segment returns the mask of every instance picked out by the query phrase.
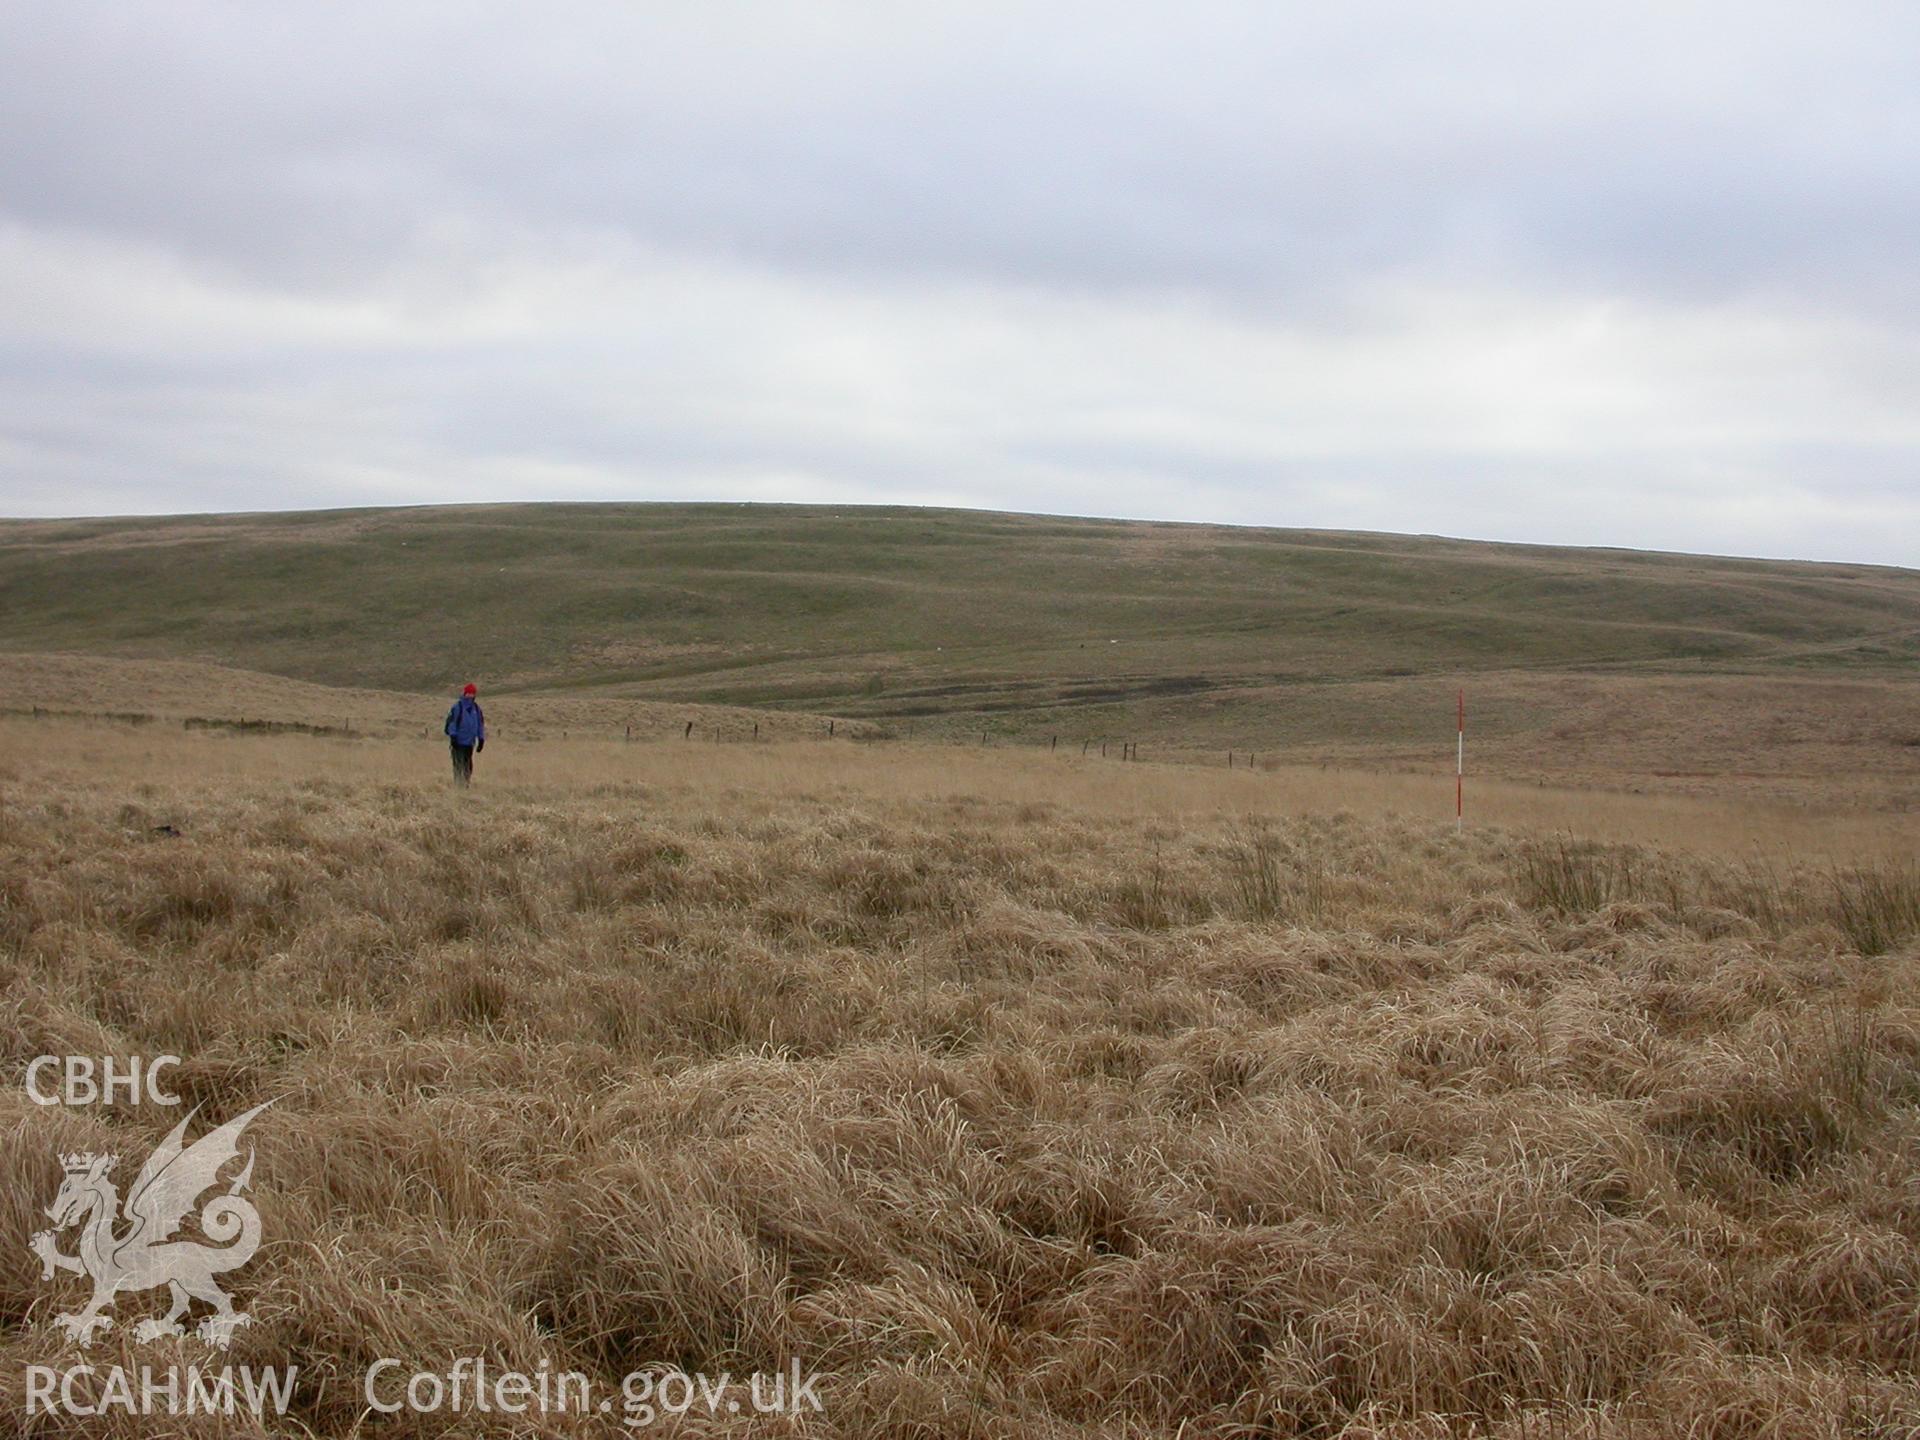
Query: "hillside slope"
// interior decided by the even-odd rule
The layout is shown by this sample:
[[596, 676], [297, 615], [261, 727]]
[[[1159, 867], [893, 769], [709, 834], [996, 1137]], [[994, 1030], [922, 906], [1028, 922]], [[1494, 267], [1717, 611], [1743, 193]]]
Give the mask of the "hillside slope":
[[1012, 679], [1164, 694], [1236, 677], [1315, 678], [1458, 670], [1617, 665], [1884, 671], [1920, 660], [1920, 574], [1901, 570], [1483, 544], [1433, 539], [892, 509], [695, 505], [538, 505], [0, 524], [0, 647], [200, 659], [330, 683], [432, 691], [469, 669], [518, 686], [636, 684], [688, 699], [786, 703], [886, 689], [938, 711]]
[[[855, 720], [895, 735], [1075, 744], [1122, 738], [1223, 758], [1228, 748], [1399, 765], [1451, 764], [1453, 689], [1469, 689], [1476, 762], [1512, 775], [1680, 789], [1730, 776], [1786, 797], [1847, 789], [1902, 807], [1920, 792], [1920, 573], [1905, 570], [1487, 544], [1437, 539], [896, 509], [714, 505], [531, 505], [238, 516], [0, 523], [0, 651], [197, 662], [333, 686], [437, 695], [472, 677], [493, 697], [591, 704], [592, 725], [617, 729], [650, 706], [713, 705]], [[14, 702], [70, 703], [31, 684]], [[348, 700], [320, 708], [392, 709]]]

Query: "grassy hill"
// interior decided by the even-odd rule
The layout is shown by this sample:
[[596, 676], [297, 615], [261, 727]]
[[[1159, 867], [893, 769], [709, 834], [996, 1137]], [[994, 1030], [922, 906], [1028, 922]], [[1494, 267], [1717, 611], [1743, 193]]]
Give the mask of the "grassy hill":
[[[366, 1435], [372, 1358], [424, 1375], [570, 1374], [613, 1407], [641, 1372], [822, 1375], [821, 1415], [664, 1418], [671, 1434], [1099, 1439], [1172, 1435], [1588, 1437], [1920, 1434], [1920, 869], [1920, 687], [1896, 663], [1913, 641], [1915, 576], [1895, 572], [987, 516], [712, 509], [486, 510], [8, 526], [0, 540], [0, 1353], [11, 1375], [66, 1370], [90, 1285], [49, 1267], [100, 1241], [120, 1201], [104, 1171], [59, 1157], [117, 1155], [123, 1178], [186, 1113], [132, 1104], [38, 1107], [21, 1081], [37, 1055], [180, 1056], [168, 1078], [205, 1127], [253, 1113], [245, 1193], [267, 1242], [227, 1282], [249, 1324], [148, 1344], [165, 1299], [124, 1286], [71, 1388], [101, 1396], [110, 1366], [275, 1366], [299, 1376], [286, 1418], [219, 1432]], [[497, 728], [474, 788], [454, 788], [438, 726], [448, 681], [473, 674]], [[155, 1422], [109, 1404], [77, 1427], [0, 1385], [9, 1430], [146, 1440]], [[664, 1417], [582, 1404], [520, 1425], [561, 1440]], [[1451, 819], [1454, 681], [1473, 707], [1467, 825]], [[1147, 764], [1045, 740], [1120, 724], [1149, 743]], [[1611, 787], [1751, 786], [1733, 799], [1595, 792]], [[1229, 768], [1201, 745], [1254, 736], [1265, 763]], [[447, 1434], [452, 1410], [394, 1418], [392, 1435]]]
[[[640, 684], [734, 701], [863, 694], [874, 673], [978, 685], [1020, 676], [1162, 692], [1242, 675], [1353, 676], [1418, 671], [1606, 665], [1885, 669], [1920, 660], [1920, 574], [1902, 570], [1500, 545], [1421, 538], [889, 509], [697, 505], [541, 505], [0, 524], [0, 644], [23, 650], [90, 648], [151, 657], [204, 659], [329, 683], [424, 689], [471, 669], [530, 685]], [[930, 704], [966, 697], [913, 685]]]
[[[1560, 764], [1587, 739], [1598, 766], [1619, 761], [1603, 742], [1623, 704], [1682, 737], [1717, 726], [1729, 734], [1713, 755], [1669, 747], [1656, 764], [1675, 772], [1733, 764], [1780, 768], [1772, 742], [1871, 744], [1874, 767], [1912, 768], [1920, 722], [1912, 676], [1920, 659], [1920, 573], [1895, 569], [1489, 544], [1427, 538], [878, 508], [711, 505], [527, 505], [0, 524], [0, 649], [199, 661], [337, 686], [439, 692], [470, 676], [501, 693], [775, 709], [855, 717], [901, 732], [1034, 740], [1128, 734], [1178, 748], [1312, 746], [1404, 758], [1431, 748], [1454, 683], [1474, 690], [1482, 738], [1509, 744], [1509, 768]], [[1861, 768], [1851, 753], [1828, 768]]]

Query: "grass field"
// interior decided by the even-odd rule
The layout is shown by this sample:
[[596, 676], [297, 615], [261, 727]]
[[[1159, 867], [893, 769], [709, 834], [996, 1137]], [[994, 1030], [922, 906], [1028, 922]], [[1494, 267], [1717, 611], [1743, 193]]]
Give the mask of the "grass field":
[[[728, 507], [511, 508], [0, 525], [0, 1351], [0, 1421], [27, 1435], [613, 1435], [621, 1413], [373, 1415], [361, 1379], [378, 1357], [436, 1375], [476, 1354], [497, 1369], [579, 1371], [604, 1396], [642, 1367], [822, 1375], [823, 1414], [668, 1416], [638, 1433], [830, 1437], [1754, 1438], [1871, 1440], [1920, 1434], [1920, 695], [1920, 577], [1900, 571], [982, 515]], [[41, 1109], [18, 1082], [36, 1055], [161, 1055], [205, 1126], [273, 1101], [248, 1132], [264, 1242], [232, 1287], [251, 1316], [224, 1360], [299, 1370], [292, 1410], [274, 1423], [29, 1414], [28, 1368], [76, 1363], [51, 1319], [85, 1298], [30, 1251], [71, 1152], [114, 1153], [122, 1186], [179, 1116], [150, 1105]], [[214, 1362], [202, 1342], [134, 1337], [164, 1301], [135, 1295], [84, 1357], [95, 1366]], [[479, 680], [493, 733], [471, 791], [452, 789], [439, 719], [463, 678]], [[1470, 694], [1468, 825], [1453, 827], [1453, 693]]]
[[1920, 658], [1920, 576], [1903, 570], [1485, 544], [1437, 539], [878, 508], [530, 505], [161, 519], [11, 522], [0, 530], [0, 641], [12, 650], [107, 648], [154, 657], [201, 658], [318, 681], [436, 690], [469, 665], [514, 686], [635, 683], [669, 697], [760, 704], [863, 694], [876, 672], [895, 712], [1019, 695], [1023, 679], [1057, 702], [1076, 684], [1151, 692], [1151, 684], [1645, 664], [1892, 673]]
[[476, 507], [255, 516], [0, 522], [0, 690], [67, 709], [264, 714], [308, 722], [343, 711], [367, 724], [434, 725], [436, 700], [470, 678], [519, 726], [665, 733], [704, 713], [801, 735], [833, 719], [862, 733], [1007, 745], [1138, 743], [1149, 752], [1223, 764], [1228, 751], [1300, 761], [1430, 771], [1450, 763], [1455, 690], [1468, 691], [1475, 769], [1525, 781], [1899, 809], [1920, 807], [1920, 575], [1906, 570], [1482, 544], [1419, 538], [861, 508], [672, 505]]
[[[1834, 813], [1782, 838], [1775, 815], [1735, 803], [1496, 786], [1507, 824], [1454, 833], [1426, 778], [1292, 767], [1262, 774], [912, 745], [697, 746], [554, 738], [488, 749], [473, 792], [446, 789], [432, 740], [239, 734], [21, 717], [0, 722], [0, 949], [8, 1071], [38, 1054], [182, 1054], [177, 1088], [211, 1123], [274, 1099], [252, 1130], [265, 1243], [235, 1291], [254, 1316], [227, 1358], [300, 1368], [291, 1434], [501, 1434], [498, 1415], [366, 1417], [359, 1376], [376, 1356], [437, 1373], [465, 1354], [531, 1372], [544, 1360], [608, 1388], [639, 1365], [821, 1373], [825, 1412], [804, 1422], [719, 1415], [660, 1433], [847, 1436], [1901, 1436], [1920, 1424], [1920, 888], [1906, 816]], [[43, 1280], [26, 1243], [59, 1179], [58, 1151], [116, 1151], [130, 1169], [177, 1117], [147, 1107], [38, 1112], [14, 1084], [0, 1096], [2, 1405], [20, 1419], [24, 1367], [72, 1359], [46, 1320], [79, 1296]], [[88, 1358], [134, 1365], [199, 1353], [193, 1340], [137, 1345], [122, 1324]], [[32, 1434], [155, 1434], [146, 1421], [41, 1419]], [[549, 1416], [526, 1434], [615, 1434], [606, 1416]]]

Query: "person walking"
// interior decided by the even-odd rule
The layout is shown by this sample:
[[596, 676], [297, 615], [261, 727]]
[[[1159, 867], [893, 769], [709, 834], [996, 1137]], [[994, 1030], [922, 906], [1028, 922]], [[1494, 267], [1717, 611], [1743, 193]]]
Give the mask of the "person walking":
[[471, 782], [474, 755], [484, 749], [485, 733], [484, 715], [477, 701], [477, 687], [469, 682], [449, 712], [445, 724], [445, 731], [450, 741], [453, 772], [457, 785], [468, 786]]

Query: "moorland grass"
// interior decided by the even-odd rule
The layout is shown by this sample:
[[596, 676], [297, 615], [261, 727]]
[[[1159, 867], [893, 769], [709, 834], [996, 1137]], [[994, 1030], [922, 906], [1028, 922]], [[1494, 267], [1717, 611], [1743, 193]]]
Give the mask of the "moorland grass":
[[[213, 738], [68, 724], [0, 768], [0, 1060], [15, 1075], [34, 1054], [179, 1053], [178, 1089], [211, 1122], [273, 1098], [252, 1131], [267, 1242], [237, 1288], [255, 1317], [229, 1358], [301, 1366], [295, 1423], [319, 1437], [362, 1434], [361, 1368], [381, 1355], [434, 1371], [470, 1353], [530, 1371], [543, 1359], [611, 1385], [635, 1366], [824, 1371], [826, 1412], [805, 1425], [725, 1416], [683, 1433], [842, 1436], [1894, 1436], [1920, 1426], [1920, 952], [1900, 870], [1728, 852], [1709, 818], [1699, 848], [1558, 838], [1322, 804], [1252, 804], [1214, 773], [1141, 766], [1052, 776], [1002, 756], [939, 769], [940, 756], [814, 745], [703, 767], [668, 749], [628, 774], [566, 748], [461, 795], [408, 771], [407, 748], [291, 736]], [[138, 1109], [40, 1112], [14, 1084], [0, 1094], [1, 1407], [18, 1412], [22, 1365], [64, 1356], [45, 1321], [76, 1294], [44, 1283], [26, 1247], [68, 1149], [112, 1150], [134, 1166], [177, 1116]], [[395, 1416], [382, 1434], [492, 1433], [478, 1417]], [[120, 1327], [97, 1344], [94, 1363], [152, 1361]], [[533, 1434], [605, 1434], [599, 1417], [549, 1417]], [[150, 1433], [116, 1418], [87, 1434]]]

